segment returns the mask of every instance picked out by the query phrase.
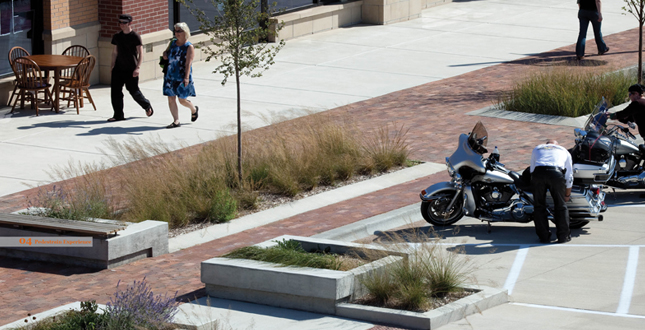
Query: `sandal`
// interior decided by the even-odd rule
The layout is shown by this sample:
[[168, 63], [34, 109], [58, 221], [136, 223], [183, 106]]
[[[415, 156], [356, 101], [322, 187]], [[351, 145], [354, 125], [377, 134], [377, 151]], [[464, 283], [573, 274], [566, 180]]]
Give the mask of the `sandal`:
[[111, 122], [113, 122], [127, 120], [124, 118], [110, 118], [106, 121]]
[[191, 122], [195, 122], [196, 121], [198, 117], [198, 113], [199, 107], [197, 106], [195, 106], [196, 111], [191, 116]]
[[174, 122], [172, 123], [165, 128], [169, 129], [179, 127], [182, 125], [180, 123], [176, 123]]
[[149, 118], [150, 117], [154, 114], [154, 111], [151, 105], [150, 108], [146, 110], [146, 114]]

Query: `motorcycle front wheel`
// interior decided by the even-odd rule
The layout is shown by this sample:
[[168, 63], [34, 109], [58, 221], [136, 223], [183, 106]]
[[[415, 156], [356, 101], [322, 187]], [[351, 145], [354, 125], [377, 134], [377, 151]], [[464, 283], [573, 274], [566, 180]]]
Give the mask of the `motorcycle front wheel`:
[[579, 229], [583, 227], [589, 223], [591, 221], [583, 220], [578, 220], [570, 219], [569, 226], [570, 229]]
[[459, 196], [449, 211], [447, 208], [451, 201], [457, 191], [443, 193], [438, 194], [435, 199], [428, 201], [423, 201], [421, 205], [421, 212], [424, 219], [429, 223], [435, 226], [446, 226], [451, 225], [460, 220], [464, 216], [463, 207], [463, 197]]

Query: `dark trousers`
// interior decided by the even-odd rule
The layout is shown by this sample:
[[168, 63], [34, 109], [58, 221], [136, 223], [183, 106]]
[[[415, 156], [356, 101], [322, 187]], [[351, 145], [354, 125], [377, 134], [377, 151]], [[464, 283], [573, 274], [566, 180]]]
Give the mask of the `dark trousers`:
[[591, 23], [593, 28], [594, 36], [597, 47], [599, 53], [605, 51], [607, 47], [602, 37], [601, 28], [601, 22], [597, 22], [599, 17], [598, 12], [587, 10], [579, 9], [578, 16], [580, 25], [579, 34], [577, 41], [576, 48], [576, 56], [581, 57], [585, 55], [585, 49], [586, 37], [589, 23]]
[[534, 212], [534, 221], [536, 232], [540, 240], [549, 240], [549, 225], [547, 215], [546, 192], [549, 191], [554, 201], [554, 221], [557, 229], [556, 233], [559, 240], [564, 240], [570, 235], [568, 210], [564, 199], [566, 192], [566, 182], [563, 174], [560, 170], [553, 168], [538, 167], [534, 169], [531, 178], [532, 183], [535, 207]]
[[124, 106], [123, 99], [124, 95], [122, 90], [124, 85], [135, 101], [145, 110], [149, 109], [151, 105], [149, 101], [141, 92], [138, 86], [139, 77], [132, 77], [132, 72], [123, 72], [112, 70], [111, 77], [111, 101], [114, 112], [113, 118], [118, 119], [124, 119], [124, 112], [123, 110]]

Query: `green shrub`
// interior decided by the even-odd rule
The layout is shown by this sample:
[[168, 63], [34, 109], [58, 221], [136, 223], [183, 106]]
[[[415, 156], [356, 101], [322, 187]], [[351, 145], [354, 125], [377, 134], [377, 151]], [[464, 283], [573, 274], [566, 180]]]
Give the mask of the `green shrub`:
[[237, 210], [237, 202], [235, 198], [231, 195], [228, 189], [224, 189], [216, 192], [215, 193], [211, 200], [211, 206], [208, 220], [212, 222], [226, 222], [234, 218], [236, 214]]
[[499, 97], [497, 108], [512, 111], [573, 117], [589, 114], [604, 95], [609, 104], [619, 104], [624, 102], [628, 87], [636, 82], [636, 75], [626, 72], [614, 72], [599, 74], [587, 71], [580, 71], [579, 67], [567, 69], [559, 68], [533, 73], [528, 77], [514, 85], [512, 91]]

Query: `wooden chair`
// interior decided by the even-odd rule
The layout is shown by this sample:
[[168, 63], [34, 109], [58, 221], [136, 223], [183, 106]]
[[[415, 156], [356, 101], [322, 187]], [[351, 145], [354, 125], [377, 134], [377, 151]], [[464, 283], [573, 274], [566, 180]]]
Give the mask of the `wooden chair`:
[[[67, 48], [63, 51], [62, 55], [71, 56], [83, 57], [84, 58], [90, 55], [89, 51], [86, 47], [79, 45], [74, 45]], [[68, 68], [70, 69], [65, 69], [61, 71], [60, 76], [60, 81], [72, 79], [73, 71], [74, 73], [74, 68]]]
[[79, 107], [83, 107], [83, 99], [86, 98], [90, 101], [96, 111], [97, 109], [89, 91], [90, 83], [90, 77], [93, 69], [96, 63], [96, 57], [89, 55], [79, 62], [79, 64], [75, 67], [72, 75], [72, 79], [65, 80], [60, 82], [61, 94], [68, 94], [62, 97], [63, 100], [68, 100], [68, 105], [73, 101], [77, 111], [77, 114], [80, 114]]
[[[38, 93], [42, 91], [45, 95], [44, 102], [50, 101], [51, 105], [50, 111], [53, 108], [52, 95], [49, 89], [51, 86], [43, 77], [40, 67], [33, 61], [24, 57], [20, 57], [14, 60], [12, 67], [18, 82], [17, 85], [21, 91], [21, 95], [31, 98], [31, 106], [36, 109], [36, 115], [39, 116], [39, 102]], [[17, 97], [10, 112], [13, 113], [18, 102], [18, 98]], [[24, 108], [24, 96], [21, 100], [21, 109]]]
[[[17, 46], [12, 48], [11, 49], [8, 54], [8, 58], [9, 60], [10, 66], [13, 66], [13, 62], [18, 58], [20, 57], [29, 56], [30, 54], [27, 50], [21, 47]], [[15, 96], [18, 89], [18, 83], [17, 76], [14, 82], [14, 88], [7, 105], [11, 105], [14, 97]], [[25, 95], [21, 95], [22, 98]]]

